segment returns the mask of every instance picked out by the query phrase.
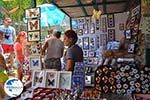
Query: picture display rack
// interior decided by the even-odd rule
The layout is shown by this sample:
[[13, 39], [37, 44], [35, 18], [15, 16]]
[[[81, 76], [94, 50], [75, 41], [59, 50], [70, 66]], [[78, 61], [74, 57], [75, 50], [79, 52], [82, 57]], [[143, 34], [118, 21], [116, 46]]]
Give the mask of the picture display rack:
[[40, 7], [37, 7], [35, 8], [26, 9], [25, 12], [25, 17], [27, 20], [27, 39], [29, 43], [29, 45], [27, 47], [28, 51], [26, 52], [28, 52], [30, 56], [29, 57], [29, 62], [30, 66], [29, 66], [31, 70], [37, 70], [42, 69], [42, 64], [40, 55], [41, 51], [42, 44], [40, 43], [41, 39], [41, 26], [40, 28], [41, 24], [40, 22], [41, 16], [41, 11]]

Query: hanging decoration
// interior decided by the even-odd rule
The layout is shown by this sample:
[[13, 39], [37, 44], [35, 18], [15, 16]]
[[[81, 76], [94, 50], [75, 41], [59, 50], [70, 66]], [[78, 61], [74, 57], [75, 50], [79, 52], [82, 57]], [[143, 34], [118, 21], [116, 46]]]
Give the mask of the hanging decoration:
[[2, 7], [1, 10], [3, 11], [0, 11], [6, 14], [11, 14], [15, 12], [20, 8], [18, 6], [16, 7], [11, 10], [7, 10], [6, 8]]
[[97, 10], [93, 9], [93, 14], [92, 18], [97, 19], [99, 19], [102, 13], [100, 10]]

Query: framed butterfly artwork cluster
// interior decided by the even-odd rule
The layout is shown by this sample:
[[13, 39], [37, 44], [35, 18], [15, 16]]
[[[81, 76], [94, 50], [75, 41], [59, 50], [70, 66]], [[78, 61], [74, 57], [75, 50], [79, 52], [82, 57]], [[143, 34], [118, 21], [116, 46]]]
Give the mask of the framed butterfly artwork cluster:
[[25, 13], [27, 20], [27, 30], [28, 30], [27, 34], [28, 32], [27, 36], [27, 40], [32, 42], [36, 41], [40, 41], [41, 37], [40, 26], [40, 18], [41, 12], [39, 7], [35, 8], [29, 9], [26, 9]]
[[68, 71], [56, 71], [48, 69], [44, 70], [34, 70], [32, 76], [33, 74], [32, 79], [32, 87], [34, 88], [39, 87], [54, 88], [68, 89], [72, 89], [71, 88], [72, 72]]

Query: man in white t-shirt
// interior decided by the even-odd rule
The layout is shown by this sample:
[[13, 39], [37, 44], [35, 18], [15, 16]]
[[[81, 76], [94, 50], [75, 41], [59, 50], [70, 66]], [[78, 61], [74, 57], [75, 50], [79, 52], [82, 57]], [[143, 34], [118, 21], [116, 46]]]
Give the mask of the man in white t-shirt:
[[11, 26], [12, 22], [11, 18], [5, 18], [4, 21], [3, 25], [0, 26], [0, 30], [4, 32], [5, 33], [4, 37], [5, 35], [3, 42], [1, 44], [4, 51], [4, 53], [10, 53], [14, 52], [14, 47], [13, 49], [14, 41], [16, 36], [16, 32], [14, 28], [14, 27]]
[[61, 71], [61, 62], [60, 58], [63, 56], [64, 46], [63, 42], [60, 40], [61, 32], [57, 31], [53, 31], [53, 36], [46, 40], [46, 41], [42, 49], [42, 55], [45, 55], [45, 59], [44, 62], [46, 69], [54, 69], [59, 71], [60, 69]]

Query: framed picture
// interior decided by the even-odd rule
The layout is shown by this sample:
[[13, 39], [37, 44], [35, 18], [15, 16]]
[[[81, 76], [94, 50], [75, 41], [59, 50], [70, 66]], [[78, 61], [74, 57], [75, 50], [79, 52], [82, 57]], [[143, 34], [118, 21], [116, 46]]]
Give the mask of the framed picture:
[[89, 32], [89, 27], [87, 22], [85, 25], [84, 23], [84, 34], [88, 34]]
[[108, 41], [114, 41], [115, 39], [115, 29], [108, 29]]
[[29, 60], [30, 64], [31, 69], [41, 69], [42, 67], [41, 60], [40, 56], [30, 56], [29, 58], [30, 62]]
[[58, 80], [58, 71], [48, 70], [46, 70], [46, 74], [45, 75], [46, 79], [45, 80], [45, 84], [46, 88], [57, 88]]
[[88, 58], [88, 64], [91, 65], [93, 64], [93, 58]]
[[102, 32], [106, 33], [107, 31], [107, 22], [106, 18], [108, 17], [102, 17], [101, 26], [102, 24], [101, 28], [102, 26]]
[[135, 24], [132, 30], [132, 36], [136, 36], [139, 32], [139, 24]]
[[128, 45], [128, 53], [134, 53], [135, 49], [135, 45], [136, 44], [132, 43]]
[[92, 77], [89, 75], [85, 75], [85, 85], [91, 85], [92, 81]]
[[78, 21], [79, 24], [84, 24], [85, 23], [85, 19], [83, 18], [79, 18]]
[[89, 51], [89, 57], [95, 57], [96, 56], [96, 52], [94, 51]]
[[78, 29], [77, 35], [78, 34], [79, 36], [83, 35], [83, 29]]
[[28, 30], [29, 31], [39, 31], [40, 29], [40, 19], [31, 19], [33, 20], [28, 20], [27, 24]]
[[41, 12], [40, 11], [40, 7], [36, 7], [38, 8], [26, 9], [25, 12], [25, 17], [28, 18], [35, 18], [40, 17]]
[[84, 64], [88, 64], [88, 58], [84, 57], [84, 62], [83, 60]]
[[29, 51], [27, 51], [29, 55], [38, 55], [36, 56], [40, 55], [41, 51], [41, 43], [39, 42], [34, 42], [34, 43], [27, 45], [27, 50]]
[[31, 31], [33, 32], [28, 32], [27, 37], [28, 41], [31, 42], [40, 41], [41, 37], [41, 35], [40, 31]]
[[77, 40], [78, 45], [82, 48], [83, 46], [82, 38], [78, 38], [78, 42]]
[[92, 23], [90, 29], [90, 33], [93, 34], [95, 33], [95, 25], [96, 24]]
[[125, 35], [125, 39], [131, 39], [131, 30], [129, 29], [130, 30], [125, 30], [124, 35]]
[[58, 74], [59, 75], [58, 80], [58, 88], [65, 89], [71, 89], [71, 82], [72, 76], [72, 72], [68, 71], [59, 71]]
[[109, 28], [114, 27], [115, 27], [114, 16], [113, 14], [109, 14], [111, 15], [107, 15], [108, 25]]
[[95, 49], [96, 45], [95, 43], [96, 41], [94, 37], [91, 37], [89, 41], [89, 49], [91, 50], [95, 50], [96, 48]]
[[119, 30], [122, 31], [124, 30], [124, 23], [120, 23], [119, 26]]
[[88, 50], [83, 50], [83, 55], [84, 57], [88, 57]]
[[98, 58], [94, 57], [93, 60], [93, 64], [96, 65], [98, 64]]
[[83, 38], [82, 42], [83, 40], [83, 49], [88, 50], [89, 48], [89, 37], [83, 37], [82, 40]]
[[45, 86], [44, 82], [45, 84], [44, 80], [46, 79], [44, 79], [45, 75], [44, 69], [43, 71], [41, 70], [33, 70], [32, 77], [32, 88], [42, 87], [46, 87]]
[[100, 30], [100, 23], [99, 19], [96, 19], [96, 31]]

